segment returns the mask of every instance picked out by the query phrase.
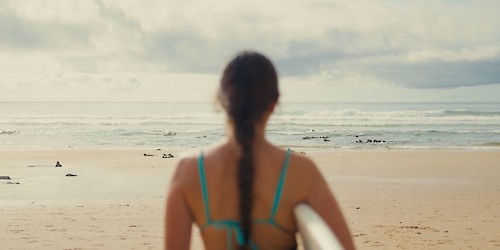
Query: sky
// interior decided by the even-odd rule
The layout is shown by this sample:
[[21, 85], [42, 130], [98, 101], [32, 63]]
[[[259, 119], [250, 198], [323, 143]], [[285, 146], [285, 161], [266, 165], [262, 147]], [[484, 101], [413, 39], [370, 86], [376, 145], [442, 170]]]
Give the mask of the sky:
[[348, 0], [344, 1], [332, 0], [241, 1], [227, 0], [215, 1], [187, 0], [71, 0], [1, 0], [0, 5], [0, 102], [18, 101], [27, 102], [53, 101], [100, 102], [171, 102], [212, 101], [223, 68], [229, 59], [241, 50], [255, 50], [268, 56], [276, 66], [280, 80], [281, 101], [288, 102], [483, 102], [500, 101], [500, 0]]

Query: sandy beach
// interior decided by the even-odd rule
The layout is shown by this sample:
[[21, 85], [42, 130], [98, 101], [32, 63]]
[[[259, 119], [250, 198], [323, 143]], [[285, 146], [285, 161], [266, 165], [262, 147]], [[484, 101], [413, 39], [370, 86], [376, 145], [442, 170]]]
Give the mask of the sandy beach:
[[[10, 176], [10, 180], [0, 180], [0, 249], [162, 249], [163, 217], [165, 194], [175, 160], [186, 149], [89, 149], [35, 150], [1, 149], [0, 154], [0, 176]], [[444, 150], [403, 151], [383, 150], [358, 150], [348, 151], [303, 149], [317, 163], [329, 182], [347, 218], [358, 249], [500, 249], [500, 151]], [[195, 231], [192, 249], [203, 249], [199, 237]], [[172, 153], [176, 158], [163, 159], [163, 153]], [[55, 169], [56, 160], [63, 165]], [[78, 176], [65, 176], [71, 173]]]

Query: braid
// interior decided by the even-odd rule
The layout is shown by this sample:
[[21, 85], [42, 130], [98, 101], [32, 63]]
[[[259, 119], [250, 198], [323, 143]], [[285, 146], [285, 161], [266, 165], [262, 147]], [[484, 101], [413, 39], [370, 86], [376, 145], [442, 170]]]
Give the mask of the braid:
[[[245, 245], [249, 242], [252, 226], [252, 220], [251, 215], [253, 203], [253, 181], [254, 177], [253, 154], [253, 147], [254, 129], [253, 125], [248, 122], [240, 121], [242, 122], [241, 126], [236, 126], [236, 138], [240, 146], [241, 152], [241, 157], [238, 163], [238, 172], [237, 172], [239, 192], [240, 196], [239, 203], [239, 211], [241, 227], [243, 232]], [[245, 249], [244, 245], [241, 249]]]
[[235, 138], [240, 148], [241, 157], [238, 161], [238, 168], [237, 173], [239, 196], [239, 211], [240, 223], [243, 234], [244, 241], [244, 245], [240, 247], [240, 250], [246, 249], [252, 234], [252, 226], [253, 188], [254, 177], [255, 173], [253, 151], [253, 143], [255, 135], [255, 124], [261, 119], [263, 114], [267, 111], [270, 104], [276, 101], [278, 97], [277, 80], [277, 76], [271, 62], [266, 58], [258, 53], [250, 52], [243, 52], [231, 61], [224, 71], [218, 95], [219, 101], [233, 122]]
[[235, 126], [235, 136], [240, 148], [241, 156], [238, 162], [238, 169], [237, 173], [239, 196], [239, 210], [240, 224], [244, 238], [244, 245], [239, 248], [244, 250], [248, 244], [250, 238], [252, 226], [252, 218], [251, 218], [253, 203], [253, 181], [254, 177], [253, 154], [253, 141], [255, 134], [254, 124], [256, 123], [256, 116], [252, 107], [254, 102], [252, 96], [247, 94], [252, 86], [251, 78], [247, 75], [250, 72], [241, 72], [243, 69], [235, 69], [236, 78], [240, 84], [236, 87], [241, 94], [234, 96], [233, 104], [229, 112]]

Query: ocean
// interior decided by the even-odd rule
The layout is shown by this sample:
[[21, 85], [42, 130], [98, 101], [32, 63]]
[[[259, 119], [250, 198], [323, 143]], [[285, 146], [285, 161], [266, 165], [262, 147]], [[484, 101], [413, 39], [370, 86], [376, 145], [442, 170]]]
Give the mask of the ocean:
[[[280, 103], [270, 120], [267, 132], [267, 136], [270, 141], [282, 147], [301, 148], [347, 149], [486, 149], [500, 150], [500, 103]], [[0, 107], [0, 148], [28, 149], [95, 148], [197, 148], [206, 146], [222, 139], [225, 133], [225, 115], [212, 103], [60, 103], [1, 102]]]

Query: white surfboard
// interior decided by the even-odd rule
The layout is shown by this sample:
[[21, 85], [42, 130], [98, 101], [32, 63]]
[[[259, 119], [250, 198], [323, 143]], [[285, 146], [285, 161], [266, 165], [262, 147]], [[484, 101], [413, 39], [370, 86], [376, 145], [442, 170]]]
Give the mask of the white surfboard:
[[333, 250], [342, 250], [343, 248], [339, 241], [333, 232], [324, 221], [310, 206], [304, 204], [300, 204], [295, 207], [294, 211], [299, 230], [299, 233], [302, 240], [303, 245], [306, 250], [320, 250], [324, 249]]

